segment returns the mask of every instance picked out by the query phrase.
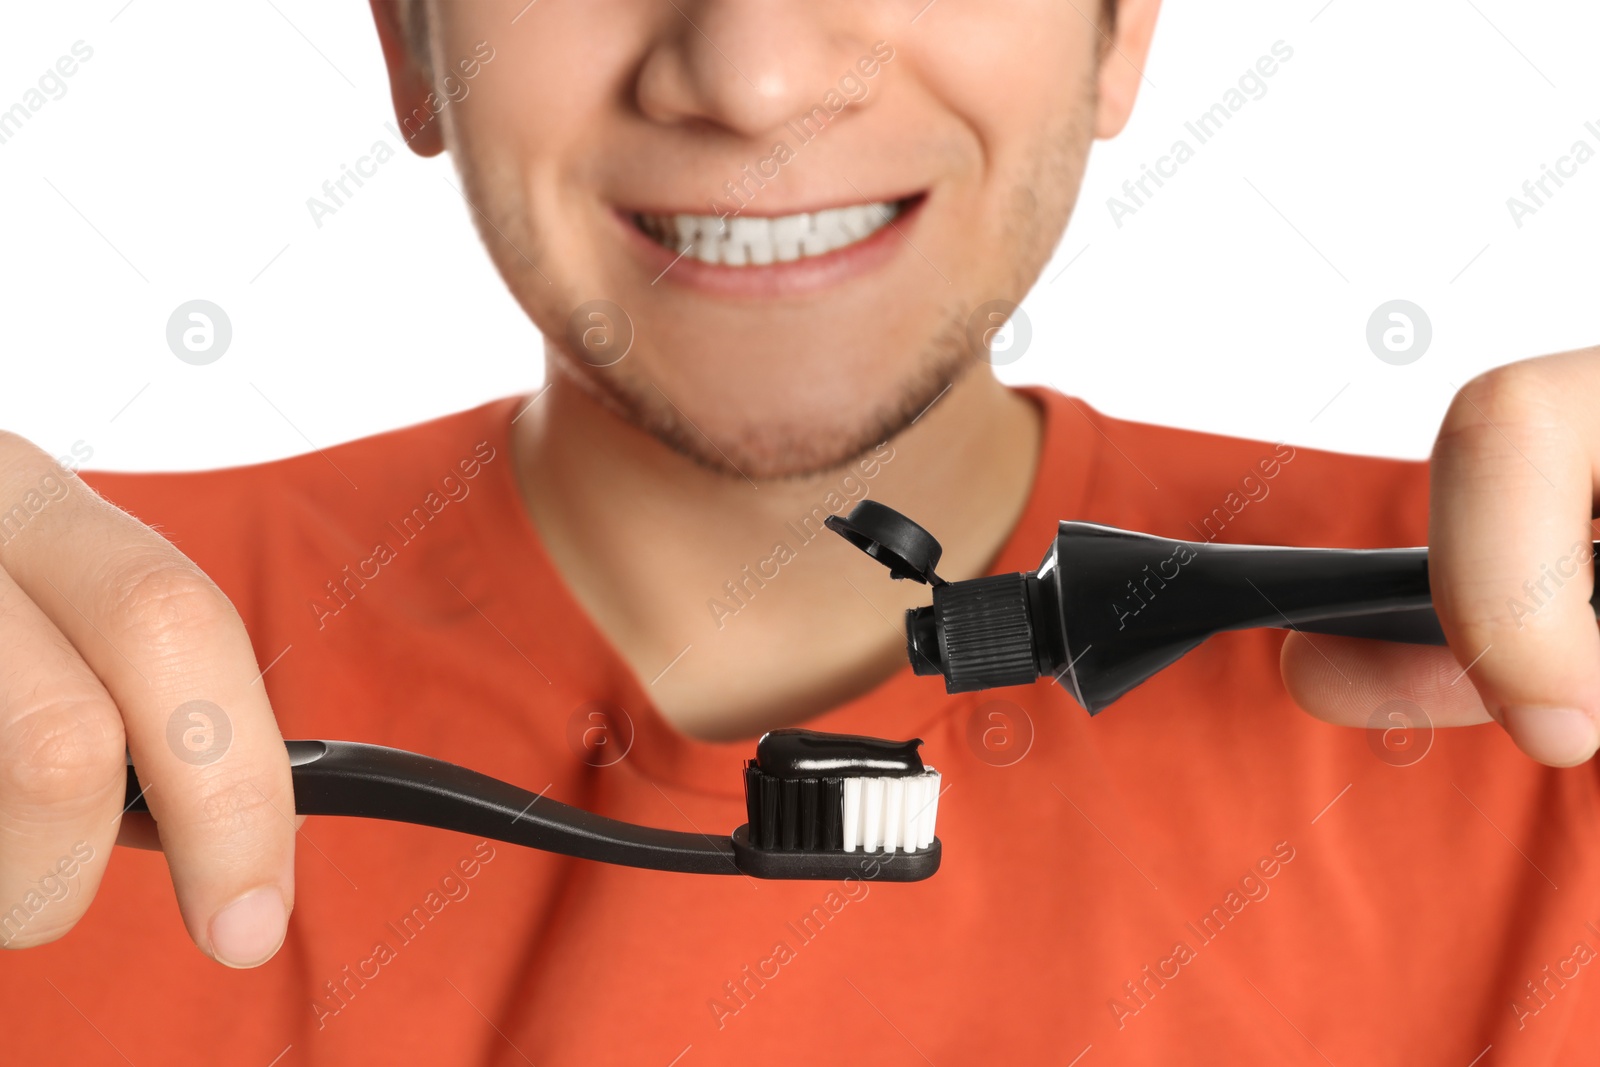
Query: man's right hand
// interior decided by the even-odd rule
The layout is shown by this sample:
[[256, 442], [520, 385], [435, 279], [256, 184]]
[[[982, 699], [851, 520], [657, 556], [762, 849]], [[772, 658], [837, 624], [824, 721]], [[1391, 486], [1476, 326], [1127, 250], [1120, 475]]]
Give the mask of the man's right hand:
[[[288, 760], [242, 619], [218, 587], [161, 535], [108, 503], [39, 449], [16, 436], [0, 433], [0, 946], [20, 949], [54, 941], [72, 928], [90, 905], [115, 842], [163, 849], [188, 933], [199, 948], [230, 967], [262, 964], [278, 950], [293, 901], [294, 803]], [[127, 749], [133, 756], [153, 819], [124, 813]], [[55, 891], [73, 877], [77, 891]]]

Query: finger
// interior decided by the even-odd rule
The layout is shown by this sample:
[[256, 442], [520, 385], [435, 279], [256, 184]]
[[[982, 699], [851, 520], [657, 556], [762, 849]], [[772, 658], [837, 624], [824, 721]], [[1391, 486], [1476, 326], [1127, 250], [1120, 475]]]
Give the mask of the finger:
[[[117, 830], [116, 845], [150, 851], [161, 851], [161, 846], [158, 828], [154, 819], [144, 812], [124, 812]], [[297, 831], [304, 825], [306, 815], [295, 815], [294, 826]]]
[[1397, 699], [1414, 703], [1425, 712], [1427, 725], [1442, 727], [1468, 726], [1492, 721], [1480, 697], [1451, 651], [1442, 647], [1412, 645], [1328, 635], [1311, 635], [1295, 632], [1286, 636], [1280, 655], [1280, 669], [1291, 698], [1305, 711], [1333, 725], [1369, 728], [1388, 728], [1391, 724], [1380, 711]]
[[[1593, 580], [1589, 561], [1595, 466], [1588, 442], [1598, 440], [1587, 418], [1565, 409], [1548, 360], [1502, 368], [1468, 384], [1450, 406], [1432, 454], [1429, 572], [1435, 607], [1452, 651], [1463, 666], [1470, 664], [1473, 683], [1514, 740], [1530, 757], [1551, 765], [1568, 766], [1588, 760], [1600, 743], [1600, 636], [1589, 600]], [[1592, 397], [1600, 382], [1587, 391], [1567, 373], [1562, 390]], [[1553, 571], [1564, 576], [1556, 584], [1545, 578]]]
[[249, 967], [269, 959], [281, 943], [293, 897], [293, 801], [288, 762], [243, 623], [219, 589], [166, 540], [101, 499], [34, 448], [0, 440], [0, 500], [12, 497], [44, 479], [59, 479], [66, 490], [31, 518], [19, 535], [0, 546], [0, 563], [76, 648], [116, 702], [167, 859], [183, 918], [194, 943], [223, 963]]
[[77, 923], [93, 899], [111, 851], [125, 791], [123, 724], [109, 695], [63, 635], [4, 572], [0, 570], [0, 909], [0, 947], [27, 948], [59, 939]]

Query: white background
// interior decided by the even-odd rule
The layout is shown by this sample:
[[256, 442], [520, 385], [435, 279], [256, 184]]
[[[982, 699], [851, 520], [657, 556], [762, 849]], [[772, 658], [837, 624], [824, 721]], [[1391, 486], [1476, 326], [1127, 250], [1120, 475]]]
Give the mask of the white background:
[[[1168, 0], [1134, 121], [1121, 139], [1095, 149], [1075, 220], [1025, 309], [1034, 328], [1030, 350], [1003, 371], [1008, 381], [1049, 382], [1116, 416], [1342, 450], [1422, 458], [1454, 386], [1495, 363], [1600, 342], [1600, 158], [1590, 163], [1519, 229], [1505, 202], [1582, 138], [1600, 150], [1600, 64], [1600, 7], [1591, 0], [1241, 0], [1225, 4]], [[98, 469], [204, 468], [290, 455], [538, 387], [541, 345], [479, 248], [446, 159], [395, 158], [318, 230], [305, 201], [382, 136], [391, 109], [368, 6], [356, 0], [102, 1], [9, 5], [0, 45], [0, 111], [13, 105], [79, 39], [95, 54], [1, 151], [0, 424], [59, 452], [86, 441]], [[1182, 125], [1211, 106], [1279, 39], [1295, 50], [1266, 86], [1141, 209], [1116, 226], [1105, 201], [1186, 133]], [[176, 360], [164, 340], [168, 315], [194, 297], [219, 303], [233, 320], [233, 346], [217, 364], [195, 367]], [[1368, 315], [1394, 297], [1416, 301], [1432, 318], [1432, 348], [1409, 366], [1381, 363], [1365, 343]]]

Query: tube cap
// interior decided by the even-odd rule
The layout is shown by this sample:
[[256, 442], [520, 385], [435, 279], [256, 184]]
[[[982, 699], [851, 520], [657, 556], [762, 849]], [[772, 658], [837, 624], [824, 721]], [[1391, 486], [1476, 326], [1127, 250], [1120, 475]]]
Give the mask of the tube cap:
[[824, 525], [888, 568], [894, 579], [910, 579], [937, 587], [945, 582], [934, 572], [943, 552], [938, 541], [923, 528], [902, 514], [873, 500], [861, 500], [846, 517], [827, 516]]

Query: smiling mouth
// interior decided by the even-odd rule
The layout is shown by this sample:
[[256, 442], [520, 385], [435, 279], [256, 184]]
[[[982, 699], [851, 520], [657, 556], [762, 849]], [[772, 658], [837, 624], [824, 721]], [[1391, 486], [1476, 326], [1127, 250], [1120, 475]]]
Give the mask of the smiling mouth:
[[866, 240], [906, 211], [918, 197], [780, 216], [768, 217], [633, 213], [632, 224], [652, 240], [681, 255], [692, 255], [703, 263], [731, 267], [765, 266], [823, 256]]

